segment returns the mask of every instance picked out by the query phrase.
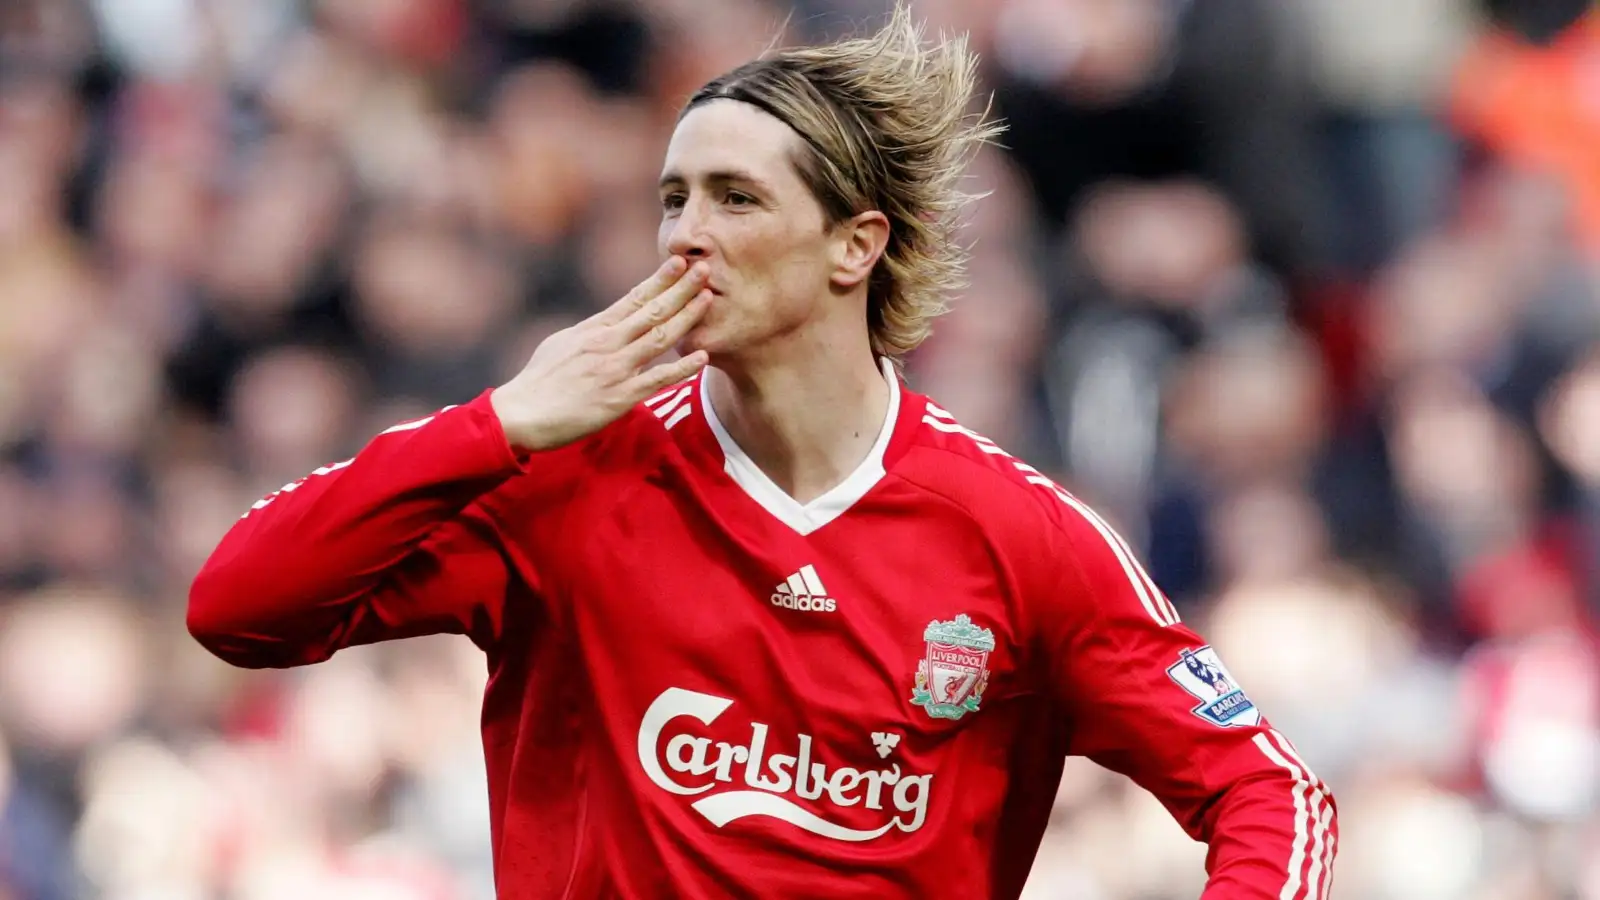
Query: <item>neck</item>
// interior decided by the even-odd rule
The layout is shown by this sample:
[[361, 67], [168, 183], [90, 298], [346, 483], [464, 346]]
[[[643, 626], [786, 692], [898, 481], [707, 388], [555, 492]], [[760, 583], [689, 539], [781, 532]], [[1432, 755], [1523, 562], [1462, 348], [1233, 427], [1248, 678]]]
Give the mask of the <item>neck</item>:
[[735, 442], [772, 481], [797, 501], [806, 504], [841, 483], [867, 457], [883, 426], [889, 403], [889, 388], [876, 358], [865, 346], [845, 353], [822, 348], [793, 346], [784, 348], [762, 347], [760, 361], [722, 360], [706, 371], [707, 387], [716, 415]]

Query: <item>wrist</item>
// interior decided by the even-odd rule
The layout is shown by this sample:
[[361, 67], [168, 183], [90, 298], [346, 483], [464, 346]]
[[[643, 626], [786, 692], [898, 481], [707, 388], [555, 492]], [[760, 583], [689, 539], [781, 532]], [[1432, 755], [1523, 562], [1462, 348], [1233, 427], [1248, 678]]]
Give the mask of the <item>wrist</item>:
[[531, 452], [533, 448], [524, 428], [520, 426], [514, 414], [514, 407], [506, 393], [506, 388], [502, 386], [492, 390], [489, 397], [490, 405], [500, 425], [501, 431], [513, 451], [518, 454]]

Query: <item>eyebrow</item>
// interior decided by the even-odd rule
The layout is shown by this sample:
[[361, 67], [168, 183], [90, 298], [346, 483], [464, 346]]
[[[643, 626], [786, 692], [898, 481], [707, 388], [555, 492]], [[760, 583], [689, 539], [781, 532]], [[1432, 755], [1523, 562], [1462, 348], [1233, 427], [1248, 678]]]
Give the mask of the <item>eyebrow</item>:
[[[766, 182], [745, 170], [737, 169], [720, 169], [705, 173], [704, 180], [713, 184], [723, 184], [735, 182], [748, 184], [759, 189], [770, 188]], [[683, 174], [676, 171], [669, 171], [663, 175], [659, 183], [660, 190], [688, 184], [688, 180]]]

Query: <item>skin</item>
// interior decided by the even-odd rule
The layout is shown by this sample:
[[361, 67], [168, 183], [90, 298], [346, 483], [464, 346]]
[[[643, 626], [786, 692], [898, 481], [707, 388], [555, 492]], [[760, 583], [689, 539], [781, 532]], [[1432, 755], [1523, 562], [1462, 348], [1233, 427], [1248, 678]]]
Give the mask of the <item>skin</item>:
[[714, 297], [705, 318], [685, 336], [679, 352], [706, 351], [714, 368], [707, 375], [712, 404], [731, 435], [773, 481], [803, 503], [817, 497], [844, 479], [864, 458], [882, 424], [890, 394], [870, 348], [866, 323], [867, 281], [888, 240], [888, 219], [872, 210], [829, 228], [821, 205], [804, 184], [793, 162], [803, 147], [802, 139], [781, 121], [753, 106], [721, 99], [695, 108], [682, 118], [666, 150], [661, 187], [663, 217], [658, 242], [661, 253], [708, 263]]
[[[793, 164], [803, 140], [785, 124], [757, 108], [730, 99], [697, 106], [681, 119], [666, 150], [661, 181], [662, 220], [657, 247], [667, 260], [661, 271], [596, 317], [546, 339], [522, 373], [493, 393], [494, 405], [513, 444], [532, 451], [560, 445], [602, 428], [644, 397], [704, 367], [712, 404], [730, 434], [773, 481], [800, 502], [808, 502], [839, 483], [862, 462], [884, 421], [890, 392], [869, 345], [866, 315], [868, 280], [888, 241], [889, 225], [883, 213], [868, 210], [832, 227]], [[652, 368], [650, 363], [671, 346], [681, 358]]]

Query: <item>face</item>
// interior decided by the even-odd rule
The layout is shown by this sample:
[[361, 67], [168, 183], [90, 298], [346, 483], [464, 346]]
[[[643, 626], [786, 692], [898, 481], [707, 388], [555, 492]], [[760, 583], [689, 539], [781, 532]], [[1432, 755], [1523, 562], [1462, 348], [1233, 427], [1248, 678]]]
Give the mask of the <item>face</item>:
[[802, 141], [787, 125], [755, 107], [737, 101], [717, 100], [692, 109], [679, 123], [667, 149], [660, 189], [662, 216], [658, 239], [659, 251], [709, 263], [712, 304], [701, 323], [684, 338], [681, 352], [703, 349], [715, 356], [744, 352], [772, 338], [791, 333], [836, 311], [838, 287], [848, 288], [850, 248], [849, 229], [828, 228], [822, 208], [802, 180], [792, 161]]

